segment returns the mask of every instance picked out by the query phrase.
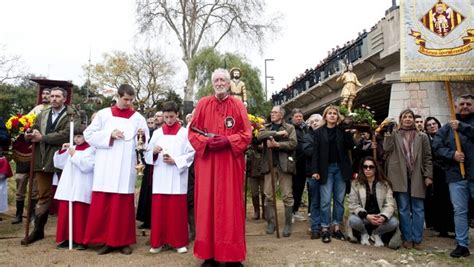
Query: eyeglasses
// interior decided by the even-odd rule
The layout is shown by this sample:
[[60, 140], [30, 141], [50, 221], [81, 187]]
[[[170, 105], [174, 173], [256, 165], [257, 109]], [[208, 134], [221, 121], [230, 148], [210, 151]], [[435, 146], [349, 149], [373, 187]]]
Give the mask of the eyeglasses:
[[375, 169], [375, 165], [365, 165], [365, 163], [362, 167], [364, 168], [362, 169], [368, 169], [372, 170]]

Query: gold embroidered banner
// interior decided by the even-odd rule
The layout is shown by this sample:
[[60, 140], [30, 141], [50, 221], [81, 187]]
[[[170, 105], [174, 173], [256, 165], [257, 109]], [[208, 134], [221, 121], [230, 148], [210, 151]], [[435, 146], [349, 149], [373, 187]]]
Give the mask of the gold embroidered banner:
[[401, 68], [400, 75], [403, 82], [421, 81], [459, 81], [474, 80], [474, 29], [473, 6], [470, 0], [400, 0], [400, 10]]

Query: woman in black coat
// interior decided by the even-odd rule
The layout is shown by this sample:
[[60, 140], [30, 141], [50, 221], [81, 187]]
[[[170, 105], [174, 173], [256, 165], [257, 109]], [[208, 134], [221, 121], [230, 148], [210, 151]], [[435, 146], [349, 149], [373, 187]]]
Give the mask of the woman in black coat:
[[[321, 225], [322, 229], [321, 235], [323, 243], [327, 243], [331, 241], [331, 236], [329, 233], [329, 226], [334, 225], [333, 237], [341, 240], [345, 240], [345, 236], [339, 228], [342, 223], [344, 212], [344, 199], [346, 191], [346, 183], [351, 180], [352, 169], [348, 151], [353, 149], [354, 143], [352, 135], [337, 126], [342, 120], [338, 107], [330, 105], [325, 109], [323, 115], [322, 126], [315, 131], [314, 136], [314, 152], [312, 158], [312, 178], [320, 182]], [[331, 199], [333, 203], [332, 220], [331, 219]]]

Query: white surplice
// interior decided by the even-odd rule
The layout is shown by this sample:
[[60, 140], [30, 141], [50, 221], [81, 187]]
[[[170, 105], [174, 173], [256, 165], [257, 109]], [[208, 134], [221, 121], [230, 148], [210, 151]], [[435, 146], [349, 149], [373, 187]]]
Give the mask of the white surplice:
[[76, 201], [90, 204], [91, 200], [93, 177], [93, 173], [95, 158], [95, 147], [88, 147], [87, 149], [78, 151], [78, 149], [72, 157], [66, 151], [60, 154], [59, 151], [56, 151], [53, 158], [55, 167], [63, 170], [58, 185], [54, 198], [59, 200], [70, 201]]
[[[145, 132], [144, 144], [145, 148], [149, 135], [149, 131], [144, 117], [136, 111], [129, 119], [125, 118], [113, 116], [110, 107], [99, 111], [94, 119], [84, 132], [85, 140], [92, 146], [96, 147], [96, 152], [93, 185], [92, 191], [99, 192], [126, 194], [135, 193], [136, 169], [135, 170], [136, 161], [136, 154], [135, 150], [137, 142], [137, 133], [140, 128]], [[111, 139], [111, 132], [116, 129], [124, 132], [125, 139]]]
[[[188, 170], [194, 159], [194, 150], [188, 140], [188, 132], [186, 128], [181, 127], [176, 135], [165, 135], [162, 128], [155, 130], [148, 146], [149, 150], [145, 154], [145, 160], [147, 164], [154, 165], [153, 178], [153, 185], [152, 194], [187, 194]], [[163, 152], [158, 154], [158, 158], [153, 162], [153, 148], [156, 146], [160, 146], [165, 151], [174, 159], [175, 164], [171, 165], [163, 161]]]

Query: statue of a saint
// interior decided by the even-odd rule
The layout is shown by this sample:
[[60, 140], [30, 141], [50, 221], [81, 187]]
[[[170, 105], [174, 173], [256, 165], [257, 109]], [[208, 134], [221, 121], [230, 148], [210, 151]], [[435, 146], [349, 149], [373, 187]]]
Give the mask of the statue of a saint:
[[338, 82], [342, 80], [344, 84], [341, 94], [342, 99], [341, 106], [346, 106], [349, 112], [353, 112], [352, 111], [353, 100], [355, 99], [357, 92], [357, 86], [362, 87], [363, 85], [359, 82], [356, 74], [352, 72], [353, 68], [352, 64], [349, 64], [346, 71], [339, 77], [338, 77], [336, 81]]
[[241, 75], [241, 71], [239, 67], [235, 67], [230, 70], [231, 77], [230, 86], [231, 95], [238, 98], [243, 102], [246, 107], [247, 105], [247, 98], [246, 87], [244, 82], [240, 80]]

